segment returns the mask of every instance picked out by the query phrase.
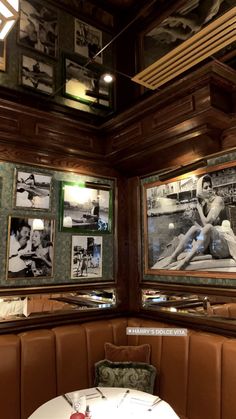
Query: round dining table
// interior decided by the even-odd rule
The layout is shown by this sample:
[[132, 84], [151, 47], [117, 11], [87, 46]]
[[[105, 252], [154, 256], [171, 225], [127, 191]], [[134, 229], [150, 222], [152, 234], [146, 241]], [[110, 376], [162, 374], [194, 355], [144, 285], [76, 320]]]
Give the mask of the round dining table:
[[154, 417], [160, 419], [175, 419], [179, 418], [170, 405], [158, 397], [154, 395], [133, 389], [104, 387], [94, 387], [65, 394], [50, 400], [38, 408], [28, 419], [69, 419], [75, 408], [84, 413], [88, 405], [92, 419], [126, 419], [130, 418], [139, 419], [153, 419]]

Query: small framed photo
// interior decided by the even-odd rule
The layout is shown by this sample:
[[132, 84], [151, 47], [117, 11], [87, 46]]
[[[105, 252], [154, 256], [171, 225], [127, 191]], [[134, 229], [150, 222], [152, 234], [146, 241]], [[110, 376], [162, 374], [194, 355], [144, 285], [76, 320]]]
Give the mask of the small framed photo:
[[110, 233], [112, 228], [112, 189], [108, 186], [96, 184], [83, 184], [72, 182], [61, 182], [61, 199], [60, 222], [61, 231], [71, 231], [85, 233], [91, 232]]
[[30, 48], [47, 55], [56, 58], [58, 53], [58, 17], [56, 11], [46, 6], [42, 2], [34, 0], [26, 1], [28, 0], [21, 0], [20, 5], [19, 41], [19, 43], [26, 47]]
[[6, 40], [0, 40], [0, 71], [6, 71]]
[[65, 58], [65, 88], [64, 92], [66, 96], [70, 97], [73, 99], [89, 105], [96, 108], [108, 109], [112, 107], [112, 95], [111, 86], [102, 80], [101, 75], [103, 73], [102, 69], [94, 66], [85, 67], [82, 62], [80, 63], [72, 60], [68, 58]]
[[54, 70], [53, 65], [48, 64], [41, 60], [24, 55], [22, 55], [21, 67], [20, 72], [20, 85], [28, 87], [35, 91], [43, 93], [50, 94], [50, 95], [54, 93]]
[[[74, 47], [74, 51], [79, 54], [91, 60], [102, 48], [102, 32], [96, 28], [78, 19], [75, 19], [75, 26]], [[93, 60], [101, 64], [102, 64], [102, 54], [100, 54]]]
[[14, 198], [14, 204], [15, 208], [21, 207], [24, 208], [28, 208], [44, 210], [49, 210], [51, 207], [51, 205], [52, 176], [47, 174], [25, 171], [17, 170], [16, 168], [15, 173]]
[[71, 279], [84, 278], [88, 279], [93, 278], [98, 278], [102, 276], [102, 236], [83, 236], [74, 235], [72, 238], [71, 268]]
[[45, 218], [41, 219], [17, 217], [9, 217], [8, 245], [7, 268], [7, 279], [18, 279], [42, 277], [47, 278], [51, 278], [53, 273], [54, 235], [55, 233], [54, 220]]

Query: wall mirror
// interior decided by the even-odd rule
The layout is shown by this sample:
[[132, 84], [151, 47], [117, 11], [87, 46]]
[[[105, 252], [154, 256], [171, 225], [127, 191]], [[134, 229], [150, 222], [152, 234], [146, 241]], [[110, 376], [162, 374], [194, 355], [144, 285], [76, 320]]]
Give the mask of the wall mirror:
[[196, 293], [155, 289], [142, 289], [142, 307], [146, 309], [157, 310], [165, 313], [188, 314], [188, 315], [201, 316], [218, 319], [223, 318], [229, 320], [236, 320], [236, 296], [230, 296], [212, 295], [206, 292], [206, 294], [202, 293]]
[[1, 296], [0, 301], [0, 323], [5, 321], [39, 317], [58, 314], [66, 314], [83, 311], [100, 310], [116, 307], [116, 296], [115, 289], [110, 289], [88, 290], [79, 290], [67, 292], [60, 292], [40, 294], [25, 294], [14, 296]]

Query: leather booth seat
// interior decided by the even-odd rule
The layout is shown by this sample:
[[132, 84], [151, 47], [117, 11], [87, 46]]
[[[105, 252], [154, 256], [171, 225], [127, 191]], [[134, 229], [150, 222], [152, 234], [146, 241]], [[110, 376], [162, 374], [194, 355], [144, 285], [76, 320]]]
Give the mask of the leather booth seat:
[[0, 335], [0, 417], [11, 419], [25, 419], [39, 406], [50, 399], [66, 392], [84, 388], [92, 387], [94, 383], [94, 363], [104, 358], [104, 343], [109, 342], [119, 345], [136, 345], [146, 343], [151, 344], [151, 363], [157, 368], [157, 377], [155, 389], [155, 393], [170, 404], [181, 418], [198, 419], [231, 419], [236, 418], [236, 399], [235, 395], [236, 381], [236, 339], [198, 331], [188, 330], [188, 335], [175, 337], [163, 336], [134, 336], [126, 334], [126, 327], [149, 327], [162, 328], [171, 326], [157, 321], [134, 318], [119, 318], [106, 321], [95, 321], [74, 325], [61, 326], [50, 329], [30, 331], [14, 335]]
[[236, 303], [226, 303], [228, 304], [223, 304], [216, 306], [212, 306], [212, 314], [223, 317], [236, 318]]

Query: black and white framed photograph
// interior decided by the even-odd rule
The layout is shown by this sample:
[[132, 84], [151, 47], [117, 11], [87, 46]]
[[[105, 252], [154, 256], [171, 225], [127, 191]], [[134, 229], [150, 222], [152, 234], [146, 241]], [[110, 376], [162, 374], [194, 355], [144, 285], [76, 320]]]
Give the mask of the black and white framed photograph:
[[54, 9], [47, 7], [39, 1], [31, 0], [29, 1], [25, 0], [21, 0], [20, 5], [19, 39], [19, 43], [25, 46], [52, 57], [56, 59], [58, 52], [58, 19], [56, 11]]
[[0, 40], [0, 71], [6, 71], [6, 40]]
[[75, 182], [61, 182], [60, 225], [62, 231], [71, 231], [84, 233], [91, 232], [107, 233], [111, 232], [112, 226], [112, 189], [108, 186], [96, 184], [82, 185]]
[[68, 58], [65, 58], [65, 77], [66, 81], [65, 86], [65, 95], [83, 103], [90, 105], [91, 107], [104, 108], [106, 109], [112, 107], [112, 97], [111, 86], [103, 81], [101, 77], [101, 71], [98, 71], [97, 68], [91, 66], [85, 67], [81, 64], [74, 61]]
[[236, 268], [236, 162], [210, 168], [206, 171], [200, 170], [190, 175], [187, 174], [164, 183], [159, 181], [144, 184], [144, 265], [146, 274], [161, 275], [185, 275], [211, 277], [235, 277]]
[[72, 238], [71, 268], [71, 279], [81, 278], [85, 278], [89, 279], [102, 277], [102, 236], [85, 236], [73, 235]]
[[43, 218], [39, 219], [35, 218], [9, 217], [8, 244], [7, 269], [7, 279], [28, 278], [40, 277], [51, 278], [53, 273], [54, 236], [55, 232], [54, 224], [54, 220]]
[[36, 58], [29, 57], [25, 55], [22, 55], [22, 60], [20, 72], [20, 84], [25, 87], [28, 87], [36, 91], [41, 93], [52, 94], [54, 93], [54, 70], [53, 65], [48, 64], [43, 61]]
[[[79, 54], [89, 59], [93, 59], [93, 58], [102, 48], [102, 32], [96, 28], [80, 20], [75, 18], [75, 26], [74, 49], [75, 53]], [[102, 64], [102, 54], [100, 54], [93, 60], [101, 64]]]
[[40, 173], [36, 173], [32, 171], [22, 171], [15, 169], [14, 201], [14, 205], [16, 208], [20, 207], [24, 208], [28, 208], [44, 210], [50, 210], [51, 206], [52, 176], [47, 174]]

